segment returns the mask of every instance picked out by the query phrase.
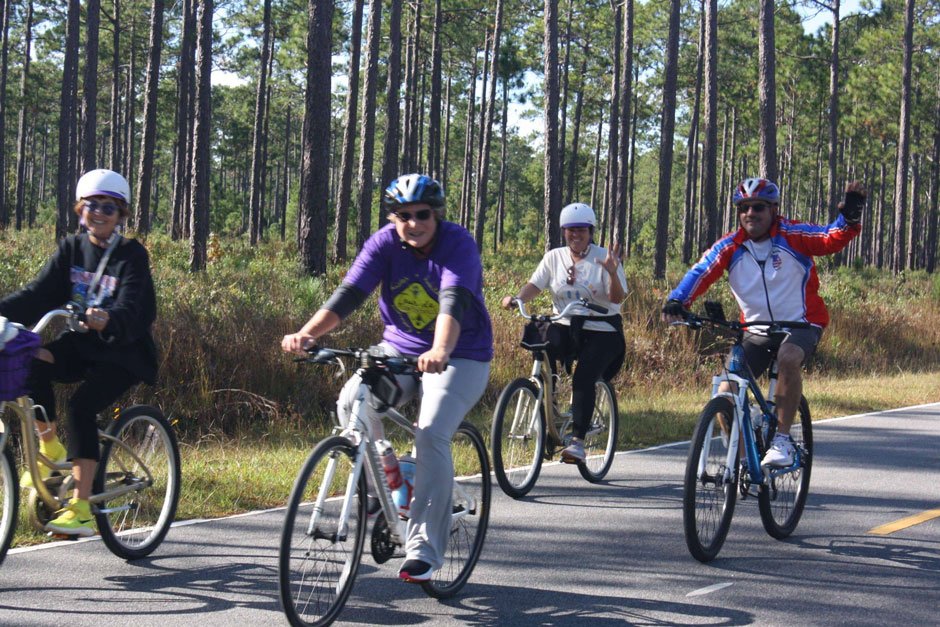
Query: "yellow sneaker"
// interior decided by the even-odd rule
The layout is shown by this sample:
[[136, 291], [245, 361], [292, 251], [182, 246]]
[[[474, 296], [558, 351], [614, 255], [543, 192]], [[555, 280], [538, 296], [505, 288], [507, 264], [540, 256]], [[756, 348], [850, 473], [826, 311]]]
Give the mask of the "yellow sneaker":
[[[65, 448], [59, 440], [56, 439], [49, 442], [42, 442], [39, 449], [42, 454], [52, 461], [57, 463], [64, 462], [67, 457], [67, 452]], [[23, 474], [20, 479], [20, 487], [25, 488], [33, 488], [34, 484], [31, 472], [27, 470]], [[44, 481], [51, 475], [52, 470], [40, 462], [39, 469], [40, 480]]]
[[63, 535], [87, 537], [95, 534], [95, 528], [93, 524], [93, 517], [90, 511], [90, 504], [88, 500], [82, 499], [74, 499], [64, 508], [57, 511], [58, 517], [46, 524], [45, 530], [56, 534]]

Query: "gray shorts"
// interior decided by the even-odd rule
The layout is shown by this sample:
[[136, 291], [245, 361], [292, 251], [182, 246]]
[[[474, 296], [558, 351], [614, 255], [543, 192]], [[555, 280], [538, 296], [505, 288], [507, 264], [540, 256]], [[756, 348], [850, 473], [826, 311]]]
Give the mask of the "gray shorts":
[[793, 329], [787, 335], [776, 334], [769, 336], [746, 332], [742, 343], [745, 353], [746, 360], [755, 378], [761, 376], [775, 357], [779, 348], [783, 344], [793, 344], [801, 348], [804, 353], [803, 365], [805, 365], [815, 352], [822, 335], [822, 329], [818, 327]]

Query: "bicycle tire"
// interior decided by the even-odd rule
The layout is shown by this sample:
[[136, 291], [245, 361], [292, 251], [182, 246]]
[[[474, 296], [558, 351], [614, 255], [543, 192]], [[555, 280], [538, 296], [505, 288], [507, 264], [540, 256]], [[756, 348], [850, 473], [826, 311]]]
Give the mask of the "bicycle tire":
[[7, 446], [0, 453], [0, 500], [0, 540], [0, 563], [1, 565], [12, 542], [17, 524], [19, 501], [19, 486], [16, 466], [12, 453]]
[[[361, 560], [368, 523], [365, 473], [361, 472], [352, 498], [346, 536], [338, 537], [337, 522], [356, 461], [357, 450], [347, 438], [333, 435], [320, 442], [313, 450], [297, 476], [288, 501], [280, 542], [278, 559], [279, 599], [290, 624], [297, 626], [318, 626], [331, 624], [342, 610], [351, 592]], [[312, 507], [322, 489], [326, 489], [326, 495], [316, 528], [309, 534], [310, 515], [301, 515], [312, 511]], [[324, 476], [332, 461], [333, 473], [329, 486], [323, 484]]]
[[800, 461], [800, 467], [793, 471], [779, 475], [761, 486], [758, 493], [758, 504], [763, 525], [768, 534], [777, 539], [783, 539], [791, 535], [798, 525], [803, 512], [808, 494], [813, 460], [813, 447], [812, 424], [809, 408], [805, 397], [801, 397], [797, 418], [791, 428], [790, 434], [795, 443]]
[[[151, 554], [164, 539], [175, 517], [181, 484], [180, 457], [177, 441], [171, 426], [160, 410], [146, 405], [138, 405], [121, 412], [115, 421], [108, 426], [106, 433], [124, 444], [128, 449], [116, 445], [112, 440], [102, 437], [102, 450], [93, 485], [93, 493], [98, 494], [117, 487], [139, 484], [141, 488], [97, 504], [96, 519], [101, 539], [112, 553], [127, 560], [137, 559]], [[148, 483], [147, 472], [141, 468], [142, 461], [153, 479], [153, 484]]]
[[596, 399], [591, 424], [584, 440], [585, 461], [577, 466], [582, 477], [589, 482], [596, 483], [604, 479], [613, 462], [618, 440], [619, 428], [619, 417], [616, 394], [612, 387], [607, 381], [599, 380], [595, 383], [596, 391]]
[[[699, 416], [687, 459], [683, 490], [683, 521], [686, 544], [693, 557], [703, 563], [713, 560], [718, 554], [727, 536], [734, 510], [737, 494], [737, 478], [736, 469], [727, 469], [727, 436], [720, 436], [723, 419], [729, 428], [734, 410], [733, 402], [723, 397], [715, 397], [708, 402]], [[703, 474], [699, 476], [699, 463], [704, 452], [705, 456]]]
[[538, 400], [538, 388], [530, 379], [518, 378], [509, 383], [500, 394], [494, 413], [491, 431], [491, 442], [494, 468], [497, 481], [504, 493], [515, 499], [523, 497], [534, 487], [542, 468], [546, 425], [543, 405]]
[[455, 479], [454, 497], [452, 503], [452, 525], [442, 567], [434, 573], [431, 580], [421, 584], [425, 592], [433, 598], [442, 599], [452, 597], [462, 589], [470, 577], [481, 554], [487, 530], [491, 503], [491, 477], [487, 454], [483, 439], [477, 428], [464, 420], [457, 430], [452, 442], [452, 454], [461, 467], [470, 466], [470, 472]]

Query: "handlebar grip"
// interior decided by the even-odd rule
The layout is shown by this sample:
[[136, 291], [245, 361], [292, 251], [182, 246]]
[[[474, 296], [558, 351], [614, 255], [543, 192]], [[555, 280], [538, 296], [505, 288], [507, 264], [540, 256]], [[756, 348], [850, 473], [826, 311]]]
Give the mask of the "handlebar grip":
[[598, 313], [607, 314], [607, 308], [593, 303], [585, 303], [585, 307], [590, 310]]

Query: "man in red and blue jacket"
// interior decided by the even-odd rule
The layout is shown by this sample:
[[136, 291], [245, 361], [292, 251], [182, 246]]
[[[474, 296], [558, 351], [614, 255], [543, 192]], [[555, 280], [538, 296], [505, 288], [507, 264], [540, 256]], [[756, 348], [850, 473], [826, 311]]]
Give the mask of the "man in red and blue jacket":
[[803, 321], [813, 325], [808, 329], [791, 329], [785, 338], [767, 336], [756, 329], [747, 333], [743, 343], [747, 361], [755, 377], [762, 375], [776, 351], [778, 370], [776, 397], [778, 420], [777, 434], [761, 464], [773, 466], [789, 466], [794, 462], [794, 446], [789, 435], [802, 393], [802, 367], [815, 351], [823, 330], [829, 321], [828, 311], [818, 292], [819, 281], [813, 256], [834, 254], [842, 250], [861, 230], [860, 220], [866, 197], [865, 188], [856, 181], [848, 185], [836, 219], [828, 225], [801, 223], [778, 215], [780, 192], [775, 182], [761, 178], [750, 178], [739, 183], [732, 198], [738, 212], [740, 228], [720, 238], [686, 274], [669, 296], [663, 310], [663, 319], [668, 322], [682, 320], [688, 307], [727, 271], [729, 284], [741, 311], [741, 321], [748, 322], [758, 320]]

